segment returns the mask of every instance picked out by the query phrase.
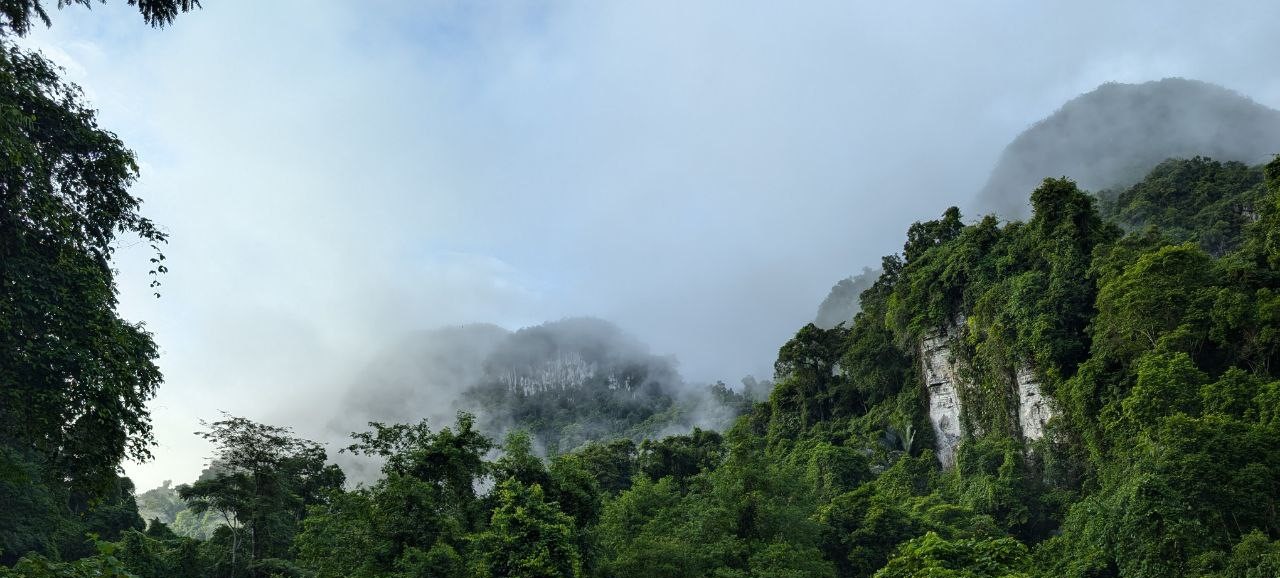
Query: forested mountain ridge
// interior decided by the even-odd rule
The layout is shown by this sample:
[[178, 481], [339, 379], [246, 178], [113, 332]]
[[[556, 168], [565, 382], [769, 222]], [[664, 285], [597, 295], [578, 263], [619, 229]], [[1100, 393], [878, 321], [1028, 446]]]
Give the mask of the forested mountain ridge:
[[[1022, 131], [1005, 147], [973, 204], [980, 213], [994, 213], [1007, 218], [1027, 218], [1030, 208], [1027, 195], [1043, 178], [1068, 176], [1085, 190], [1098, 192], [1107, 217], [1126, 227], [1133, 227], [1133, 215], [1112, 215], [1114, 196], [1142, 180], [1151, 171], [1204, 170], [1178, 163], [1162, 169], [1158, 166], [1167, 159], [1211, 158], [1219, 162], [1216, 178], [1261, 178], [1257, 170], [1249, 174], [1247, 167], [1267, 160], [1280, 149], [1280, 112], [1223, 87], [1180, 77], [1135, 84], [1110, 82], [1066, 102], [1059, 109]], [[864, 273], [837, 281], [819, 308], [814, 324], [826, 329], [851, 319], [858, 308], [857, 295], [879, 275]], [[1221, 219], [1224, 201], [1198, 200], [1194, 201]], [[1149, 198], [1146, 205], [1128, 208], [1129, 213], [1150, 211], [1155, 199]], [[1162, 179], [1145, 178], [1149, 188], [1163, 186]], [[1150, 216], [1150, 222], [1156, 225], [1160, 219]], [[1213, 235], [1209, 226], [1202, 234]], [[1202, 189], [1218, 191], [1229, 187]]]
[[1090, 190], [1132, 186], [1164, 159], [1203, 156], [1253, 165], [1265, 162], [1280, 149], [1280, 113], [1226, 88], [1181, 77], [1136, 84], [1108, 83], [1066, 102], [1061, 108], [1021, 133], [1005, 148], [977, 199], [977, 209], [1023, 219], [1028, 213], [1026, 194], [1043, 178], [1069, 176], [1083, 188]]
[[[466, 413], [451, 427], [382, 423], [357, 436], [349, 451], [382, 457], [382, 475], [373, 485], [341, 490], [304, 453], [282, 454], [252, 474], [277, 481], [256, 499], [231, 503], [241, 537], [267, 531], [278, 515], [298, 516], [272, 530], [274, 554], [254, 554], [223, 525], [205, 542], [176, 536], [162, 525], [126, 533], [109, 557], [140, 576], [609, 576], [613, 577], [792, 576], [804, 577], [1013, 576], [1253, 578], [1280, 571], [1280, 418], [1280, 159], [1252, 169], [1200, 158], [1166, 162], [1142, 182], [1101, 202], [1065, 179], [1048, 179], [1030, 196], [1034, 214], [1026, 223], [985, 218], [967, 225], [957, 209], [910, 227], [902, 253], [884, 258], [883, 273], [863, 294], [856, 318], [829, 330], [808, 324], [778, 351], [775, 389], [723, 434], [699, 430], [654, 441], [591, 443], [546, 461], [536, 455], [530, 435], [516, 432], [496, 446]], [[180, 491], [210, 508], [225, 477]], [[1187, 200], [1149, 218], [1135, 208], [1170, 197]], [[222, 447], [263, 445], [252, 435]]]
[[[779, 457], [793, 455], [808, 438], [862, 447], [886, 473], [920, 456], [944, 462], [942, 470], [916, 479], [911, 499], [894, 498], [901, 518], [919, 525], [908, 534], [938, 525], [937, 535], [899, 547], [878, 551], [888, 576], [895, 567], [920, 568], [961, 551], [953, 543], [982, 537], [921, 513], [930, 500], [969, 511], [962, 519], [996, 524], [998, 541], [1008, 536], [1033, 546], [1019, 571], [1046, 576], [1269, 575], [1279, 568], [1276, 509], [1280, 430], [1273, 419], [1280, 404], [1276, 367], [1278, 314], [1280, 160], [1265, 169], [1199, 159], [1166, 162], [1135, 187], [1108, 195], [1107, 213], [1124, 223], [1129, 233], [1104, 219], [1093, 199], [1066, 180], [1047, 180], [1033, 193], [1031, 220], [1004, 224], [990, 217], [966, 227], [953, 209], [940, 220], [912, 225], [902, 255], [885, 258], [885, 275], [862, 297], [862, 311], [848, 329], [805, 328], [780, 351], [778, 385], [768, 406], [751, 418]], [[882, 477], [854, 491], [869, 497], [879, 490]], [[1028, 384], [1037, 395], [1038, 412], [1027, 409]], [[862, 515], [846, 522], [851, 530], [874, 520]]]
[[[470, 361], [481, 365], [479, 391], [519, 410], [535, 407], [496, 442], [477, 416], [366, 424], [340, 452], [375, 458], [380, 476], [353, 488], [324, 446], [284, 428], [225, 414], [197, 433], [213, 445], [210, 468], [195, 482], [139, 495], [118, 470], [124, 457], [145, 458], [152, 440], [147, 404], [160, 382], [156, 344], [144, 327], [118, 315], [113, 254], [119, 235], [134, 235], [155, 244], [154, 272], [163, 273], [162, 234], [127, 190], [137, 175], [136, 161], [46, 60], [5, 41], [47, 15], [36, 0], [0, 4], [0, 402], [0, 578], [501, 577], [1131, 577], [1198, 576], [1244, 578], [1280, 575], [1280, 197], [1280, 156], [1261, 167], [1198, 158], [1166, 161], [1133, 186], [1092, 197], [1067, 178], [1044, 179], [1030, 192], [1028, 220], [1005, 222], [992, 215], [967, 223], [956, 207], [908, 228], [902, 252], [884, 258], [851, 319], [825, 328], [809, 323], [779, 349], [768, 400], [752, 405], [723, 432], [698, 429], [657, 439], [603, 439], [654, 417], [634, 408], [668, 408], [658, 386], [673, 378], [668, 363], [630, 347], [608, 348], [614, 330], [591, 323], [567, 338], [548, 325], [512, 335], [489, 326], [490, 346], [441, 374], [470, 377]], [[199, 540], [139, 516], [140, 498], [149, 511], [173, 515], [180, 504], [202, 519]], [[153, 25], [197, 4], [184, 0], [133, 3]], [[623, 420], [576, 439], [573, 426], [616, 409]], [[585, 391], [607, 395], [600, 404], [579, 404]], [[549, 459], [538, 447], [558, 435]]]
[[518, 330], [485, 359], [482, 376], [462, 394], [460, 407], [478, 415], [482, 429], [500, 436], [513, 429], [527, 430], [550, 454], [571, 450], [589, 442], [626, 438], [638, 441], [672, 431], [687, 431], [696, 425], [718, 429], [728, 424], [748, 403], [747, 399], [720, 384], [706, 390], [684, 384], [673, 359], [650, 354], [648, 348], [609, 322], [592, 318], [572, 318]]
[[365, 427], [368, 421], [415, 421], [427, 416], [434, 421], [449, 421], [459, 409], [474, 414], [480, 431], [496, 439], [515, 429], [529, 432], [539, 450], [554, 455], [592, 442], [626, 438], [636, 441], [696, 427], [722, 429], [749, 404], [746, 398], [721, 384], [707, 386], [685, 383], [673, 357], [651, 354], [649, 347], [606, 320], [578, 316], [510, 331], [491, 325], [479, 324], [444, 328], [410, 336], [375, 358], [358, 377], [343, 402], [344, 412], [329, 428], [343, 434]]

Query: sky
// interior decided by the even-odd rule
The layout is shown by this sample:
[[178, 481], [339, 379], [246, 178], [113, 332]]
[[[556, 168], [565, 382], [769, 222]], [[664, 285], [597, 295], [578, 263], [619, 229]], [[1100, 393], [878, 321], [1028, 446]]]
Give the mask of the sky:
[[1217, 83], [1280, 108], [1278, 4], [1247, 2], [856, 2], [443, 2], [287, 0], [213, 0], [162, 30], [149, 29], [122, 0], [63, 9], [25, 41], [62, 66], [100, 112], [100, 122], [138, 152], [142, 175], [133, 191], [145, 201], [143, 212], [171, 233], [160, 299], [148, 287], [149, 248], [124, 242], [118, 256], [121, 313], [155, 333], [166, 380], [152, 404], [156, 460], [124, 467], [141, 489], [194, 479], [210, 451], [192, 432], [224, 411], [317, 434], [371, 360], [408, 334], [446, 325], [487, 322], [512, 329], [569, 316], [590, 315], [610, 319], [661, 353], [675, 355], [687, 380], [736, 382], [747, 374], [768, 378], [777, 348], [813, 315], [833, 283], [901, 249], [905, 227], [954, 205], [968, 207], [1006, 143], [1067, 100], [1108, 81], [1139, 82], [1177, 75]]

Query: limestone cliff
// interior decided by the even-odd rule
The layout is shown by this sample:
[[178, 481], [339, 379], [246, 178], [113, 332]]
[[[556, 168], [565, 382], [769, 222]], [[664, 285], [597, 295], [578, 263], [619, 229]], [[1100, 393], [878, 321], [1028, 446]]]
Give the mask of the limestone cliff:
[[1039, 381], [1031, 367], [1024, 364], [1017, 372], [1015, 376], [1016, 390], [1018, 394], [1018, 425], [1022, 439], [1028, 442], [1038, 440], [1044, 437], [1046, 423], [1054, 416], [1054, 412], [1051, 400], [1042, 394]]
[[928, 415], [934, 431], [937, 448], [937, 455], [944, 468], [953, 467], [955, 460], [955, 449], [962, 439], [961, 420], [962, 407], [957, 387], [960, 380], [950, 344], [951, 337], [960, 326], [957, 322], [946, 331], [940, 331], [925, 338], [920, 345], [920, 358], [929, 401]]
[[[963, 316], [959, 316], [946, 326], [922, 339], [918, 349], [924, 383], [928, 397], [928, 414], [935, 438], [937, 457], [945, 469], [955, 466], [957, 449], [964, 439], [982, 436], [984, 431], [992, 431], [990, 424], [977, 423], [978, 419], [966, 412], [964, 400], [967, 395], [975, 395], [978, 390], [970, 380], [955, 352], [954, 341], [960, 337], [965, 321]], [[1015, 434], [1026, 442], [1042, 439], [1045, 434], [1046, 425], [1055, 415], [1052, 400], [1043, 394], [1036, 374], [1029, 365], [1023, 364], [1015, 370], [1010, 388], [1001, 387], [996, 391], [1009, 391], [1012, 397], [998, 402], [1009, 409]]]

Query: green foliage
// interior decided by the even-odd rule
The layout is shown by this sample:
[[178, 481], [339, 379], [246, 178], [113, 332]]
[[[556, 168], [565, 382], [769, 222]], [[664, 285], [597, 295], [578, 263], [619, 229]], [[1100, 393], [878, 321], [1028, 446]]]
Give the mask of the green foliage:
[[1139, 359], [1136, 372], [1137, 380], [1128, 397], [1121, 402], [1124, 414], [1136, 427], [1156, 423], [1159, 418], [1176, 413], [1198, 414], [1201, 386], [1208, 381], [1208, 376], [1201, 371], [1185, 352], [1169, 353], [1150, 353]]
[[498, 488], [498, 505], [487, 529], [472, 539], [478, 558], [475, 570], [479, 576], [522, 578], [557, 578], [581, 576], [580, 556], [573, 541], [573, 523], [571, 518], [544, 500], [543, 489], [537, 485], [527, 486], [513, 478], [501, 483]]
[[1263, 578], [1280, 575], [1280, 540], [1269, 540], [1262, 532], [1255, 530], [1246, 535], [1234, 547], [1218, 572], [1211, 574], [1216, 578]]
[[109, 542], [98, 542], [97, 547], [98, 551], [97, 555], [86, 557], [73, 562], [56, 562], [39, 555], [24, 557], [11, 569], [0, 567], [0, 578], [140, 578], [128, 570], [122, 562], [115, 556], [118, 546]]
[[923, 577], [954, 578], [1024, 578], [1030, 575], [1026, 570], [1028, 553], [1025, 546], [1010, 538], [947, 541], [932, 531], [923, 536], [904, 543], [886, 566], [875, 574], [875, 578], [910, 578]]
[[[486, 462], [484, 457], [495, 445], [476, 430], [474, 416], [460, 412], [456, 424], [433, 433], [425, 421], [412, 425], [371, 423], [372, 431], [352, 434], [356, 442], [345, 451], [382, 458], [384, 477], [370, 488], [335, 494], [327, 501], [311, 506], [296, 541], [299, 565], [322, 576], [391, 576], [446, 575], [464, 566], [470, 547], [466, 537], [488, 520], [489, 512], [475, 489], [497, 465]], [[510, 471], [545, 471], [535, 457], [528, 454], [527, 438], [516, 435], [508, 446], [513, 451], [503, 466]]]
[[381, 545], [377, 543], [374, 527], [375, 510], [371, 494], [368, 490], [339, 493], [327, 503], [310, 506], [294, 545], [299, 563], [321, 578], [365, 577], [378, 575], [374, 566], [376, 558], [373, 554]]
[[654, 480], [670, 477], [682, 482], [701, 472], [712, 469], [723, 461], [724, 453], [723, 438], [719, 433], [695, 428], [691, 434], [665, 437], [659, 440], [646, 440], [640, 445], [637, 457], [637, 466], [639, 471]]
[[606, 443], [592, 443], [580, 448], [573, 453], [576, 459], [598, 485], [601, 491], [611, 495], [615, 495], [631, 486], [636, 467], [637, 448], [635, 443], [627, 438]]
[[[37, 0], [0, 1], [0, 191], [0, 565], [28, 553], [73, 559], [93, 554], [86, 533], [112, 541], [128, 530], [143, 527], [133, 500], [131, 482], [117, 476], [122, 459], [148, 460], [152, 436], [146, 404], [160, 382], [156, 344], [142, 325], [126, 322], [117, 313], [114, 251], [121, 241], [135, 239], [154, 248], [152, 275], [167, 271], [159, 250], [167, 235], [139, 213], [141, 201], [127, 191], [138, 174], [134, 156], [115, 135], [99, 127], [79, 88], [60, 79], [58, 69], [38, 54], [26, 52], [9, 42], [8, 35], [28, 33], [33, 17], [48, 23], [48, 15]], [[191, 2], [162, 0], [139, 5], [148, 22], [159, 25], [170, 21], [178, 10], [191, 9]], [[47, 565], [34, 558], [23, 567], [31, 571], [76, 572], [79, 565]]]
[[1156, 227], [1177, 242], [1193, 241], [1210, 254], [1222, 255], [1239, 247], [1243, 241], [1245, 229], [1257, 216], [1266, 200], [1262, 169], [1237, 162], [1224, 163], [1201, 157], [1189, 159], [1170, 159], [1156, 166], [1143, 181], [1123, 191], [1102, 193], [1104, 215], [1129, 229]]
[[779, 463], [766, 458], [761, 441], [739, 430], [728, 436], [729, 453], [722, 465], [681, 480], [671, 475], [655, 481], [647, 476], [638, 478], [633, 487], [606, 504], [598, 531], [603, 560], [602, 575], [625, 577], [692, 576], [833, 576], [834, 566], [822, 558], [820, 549], [821, 527], [808, 516], [817, 505], [809, 484], [803, 483], [804, 468], [798, 464]]
[[214, 575], [212, 571], [216, 566], [216, 561], [209, 559], [210, 548], [201, 548], [212, 544], [202, 544], [196, 540], [178, 536], [174, 534], [160, 535], [151, 528], [146, 533], [132, 532], [126, 534], [120, 544], [119, 555], [121, 560], [129, 570], [140, 578], [199, 577]]
[[[1263, 169], [1199, 159], [1165, 162], [1136, 186], [1098, 201], [1066, 179], [1045, 179], [1031, 195], [1032, 218], [1022, 223], [987, 217], [966, 226], [957, 208], [909, 228], [902, 254], [885, 257], [879, 277], [860, 280], [857, 315], [825, 328], [807, 324], [779, 349], [773, 385], [744, 381], [745, 395], [717, 382], [706, 397], [740, 419], [724, 433], [694, 428], [687, 434], [656, 438], [691, 407], [671, 395], [678, 378], [671, 361], [646, 354], [604, 323], [571, 320], [587, 339], [548, 325], [523, 331], [486, 362], [486, 379], [467, 396], [517, 424], [498, 447], [465, 412], [449, 427], [373, 423], [344, 450], [380, 461], [382, 478], [350, 491], [320, 445], [280, 428], [230, 416], [205, 426], [217, 453], [207, 473], [190, 486], [157, 488], [133, 499], [132, 483], [115, 475], [121, 458], [145, 458], [151, 432], [144, 405], [159, 381], [150, 335], [116, 316], [110, 249], [119, 234], [164, 241], [125, 189], [136, 175], [133, 158], [41, 59], [6, 46], [0, 58], [1, 215], [0, 258], [0, 356], [0, 563], [0, 576], [267, 577], [781, 577], [1272, 576], [1280, 565], [1280, 381], [1280, 158]], [[950, 471], [938, 467], [921, 354], [942, 347], [958, 392], [963, 435]], [[0, 2], [4, 26], [21, 34], [40, 13], [38, 1]], [[1024, 395], [1040, 395], [1055, 417], [1046, 424], [1025, 424]], [[142, 5], [149, 22], [168, 22], [186, 2]], [[139, 504], [153, 521], [144, 533]]]
[[1102, 280], [1097, 299], [1098, 313], [1094, 333], [1095, 344], [1101, 354], [1131, 358], [1144, 349], [1155, 349], [1160, 339], [1167, 336], [1176, 329], [1185, 329], [1170, 345], [1180, 349], [1194, 348], [1196, 339], [1202, 339], [1205, 332], [1210, 301], [1214, 293], [1211, 289], [1213, 269], [1211, 257], [1193, 244], [1167, 246], [1143, 255], [1116, 277]]
[[178, 488], [178, 493], [190, 506], [193, 513], [216, 512], [226, 524], [217, 530], [231, 537], [225, 555], [229, 574], [234, 575], [243, 568], [253, 575], [266, 575], [290, 559], [293, 540], [308, 506], [326, 501], [331, 492], [341, 487], [345, 476], [336, 466], [325, 466], [326, 453], [318, 443], [295, 437], [290, 429], [260, 424], [241, 417], [225, 416], [222, 420], [205, 424], [209, 429], [199, 435], [214, 443], [218, 468], [216, 475]]
[[681, 500], [680, 492], [672, 478], [664, 478], [655, 482], [641, 476], [634, 485], [606, 505], [600, 527], [601, 545], [607, 559], [607, 574], [623, 577], [656, 576], [682, 576], [694, 572], [706, 563], [691, 564], [686, 558], [697, 552], [673, 533], [674, 527], [679, 520], [672, 517]]
[[59, 531], [65, 523], [67, 497], [64, 490], [55, 485], [41, 483], [45, 475], [39, 462], [12, 449], [0, 446], [0, 454], [8, 464], [8, 476], [0, 479], [0, 540], [0, 565], [12, 564], [19, 557], [27, 553], [35, 553], [57, 556], [60, 540], [65, 537]]
[[84, 105], [79, 88], [61, 81], [52, 63], [3, 41], [0, 45], [0, 199], [0, 331], [0, 445], [34, 448], [47, 464], [47, 473], [81, 488], [105, 489], [115, 477], [117, 464], [124, 458], [147, 459], [152, 430], [145, 405], [160, 381], [155, 344], [142, 326], [124, 321], [115, 311], [117, 301], [111, 260], [117, 238], [134, 235], [154, 245], [164, 242], [165, 235], [137, 212], [140, 201], [127, 192], [137, 173], [134, 157], [114, 135], [97, 127], [95, 113]]

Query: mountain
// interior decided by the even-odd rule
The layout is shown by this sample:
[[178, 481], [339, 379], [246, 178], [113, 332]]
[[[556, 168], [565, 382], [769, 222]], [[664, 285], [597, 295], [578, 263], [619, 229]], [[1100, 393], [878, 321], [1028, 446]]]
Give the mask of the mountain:
[[450, 424], [456, 411], [473, 412], [485, 434], [499, 438], [513, 430], [527, 430], [541, 448], [553, 454], [575, 448], [589, 442], [628, 438], [636, 441], [696, 427], [719, 427], [730, 421], [746, 404], [745, 399], [720, 383], [710, 388], [685, 384], [672, 357], [653, 355], [647, 346], [609, 321], [581, 316], [511, 331], [492, 325], [480, 324], [445, 328], [414, 335], [374, 359], [343, 405], [346, 412], [330, 426], [338, 436], [359, 429], [368, 421], [413, 422], [425, 417], [433, 424]]
[[[1165, 161], [1138, 184], [1099, 199], [1067, 179], [1047, 179], [1030, 194], [1031, 218], [1005, 222], [991, 215], [967, 224], [957, 207], [908, 228], [902, 252], [882, 259], [882, 272], [859, 295], [859, 314], [828, 329], [807, 323], [778, 351], [773, 389], [720, 432], [697, 429], [655, 440], [665, 426], [689, 426], [676, 366], [606, 321], [573, 318], [510, 332], [489, 327], [485, 354], [463, 358], [455, 349], [476, 330], [445, 330], [407, 344], [388, 358], [411, 371], [392, 382], [414, 391], [434, 376], [462, 385], [461, 405], [485, 410], [477, 420], [377, 427], [355, 447], [382, 457], [381, 476], [356, 490], [323, 493], [292, 532], [292, 518], [255, 515], [267, 507], [296, 507], [301, 494], [256, 491], [257, 480], [283, 479], [302, 491], [318, 480], [279, 468], [254, 477], [241, 535], [279, 537], [291, 559], [255, 558], [244, 569], [329, 578], [360, 576], [471, 576], [912, 578], [920, 576], [1074, 578], [1255, 577], [1280, 575], [1280, 224], [1280, 157], [1262, 167], [1198, 158]], [[224, 576], [234, 528], [223, 524], [204, 542], [152, 530], [123, 538], [120, 563], [142, 576]], [[536, 436], [512, 436], [498, 447], [485, 436], [525, 428]], [[167, 508], [162, 491], [147, 492], [148, 511]], [[447, 360], [448, 371], [413, 369]], [[534, 447], [541, 442], [552, 456], [544, 462]], [[719, 388], [722, 407], [734, 394]]]
[[[838, 576], [920, 576], [922, 568], [959, 576], [1245, 577], [1278, 575], [1280, 568], [1280, 486], [1280, 331], [1280, 156], [1262, 167], [1197, 157], [1162, 161], [1140, 182], [1097, 198], [1067, 179], [1046, 179], [1030, 194], [1031, 218], [1005, 222], [991, 215], [968, 225], [954, 207], [935, 220], [911, 225], [902, 253], [885, 258], [884, 274], [861, 296], [861, 310], [852, 323], [827, 329], [806, 325], [778, 353], [776, 386], [770, 398], [739, 423], [761, 438], [769, 462], [823, 465], [809, 495], [827, 503], [814, 508], [823, 540], [794, 543], [823, 550]], [[834, 466], [826, 443], [848, 452], [850, 467]]]
[[672, 358], [650, 354], [649, 348], [608, 321], [592, 318], [572, 318], [521, 329], [504, 340], [484, 361], [482, 377], [462, 394], [461, 405], [478, 413], [482, 429], [496, 434], [515, 429], [527, 430], [552, 453], [573, 449], [589, 442], [623, 438], [640, 439], [658, 437], [664, 433], [687, 431], [695, 426], [722, 426], [736, 415], [734, 408], [746, 402], [722, 386], [709, 390], [686, 386]]
[[1179, 78], [1135, 84], [1108, 83], [1071, 100], [1054, 113], [1025, 130], [1006, 147], [977, 199], [977, 207], [984, 212], [995, 212], [1010, 219], [1028, 216], [1027, 195], [1046, 177], [1070, 176], [1082, 188], [1092, 191], [1130, 186], [1143, 178], [1156, 165], [1169, 158], [1211, 157], [1220, 161], [1237, 161], [1250, 165], [1261, 164], [1280, 151], [1280, 113], [1237, 93], [1214, 84]]

